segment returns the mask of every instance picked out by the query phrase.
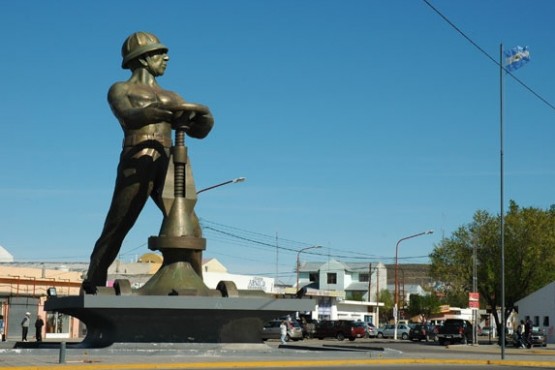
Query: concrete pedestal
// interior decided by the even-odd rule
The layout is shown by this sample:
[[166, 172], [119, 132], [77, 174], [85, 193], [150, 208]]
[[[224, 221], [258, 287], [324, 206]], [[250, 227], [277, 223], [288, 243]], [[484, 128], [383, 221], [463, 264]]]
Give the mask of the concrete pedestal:
[[299, 311], [309, 311], [314, 309], [315, 301], [308, 299], [279, 299], [260, 297], [237, 298], [225, 297], [173, 296], [121, 296], [82, 295], [65, 297], [50, 297], [45, 304], [45, 311], [56, 311], [76, 317], [87, 326], [87, 334], [83, 342], [79, 343], [78, 347], [95, 348], [105, 347], [118, 342], [137, 343], [153, 342], [158, 343], [182, 343], [186, 342], [205, 343], [260, 343], [263, 324], [272, 319]]

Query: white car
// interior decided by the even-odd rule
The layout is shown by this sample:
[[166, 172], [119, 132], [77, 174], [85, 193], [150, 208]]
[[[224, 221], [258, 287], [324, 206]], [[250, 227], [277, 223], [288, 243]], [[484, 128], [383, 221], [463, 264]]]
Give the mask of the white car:
[[377, 328], [371, 323], [367, 323], [367, 337], [372, 338], [376, 337], [378, 332], [378, 328]]
[[[395, 324], [388, 324], [383, 326], [378, 329], [377, 338], [393, 338], [395, 331]], [[409, 334], [410, 328], [407, 324], [397, 324], [397, 338], [400, 338], [406, 340], [409, 338]]]

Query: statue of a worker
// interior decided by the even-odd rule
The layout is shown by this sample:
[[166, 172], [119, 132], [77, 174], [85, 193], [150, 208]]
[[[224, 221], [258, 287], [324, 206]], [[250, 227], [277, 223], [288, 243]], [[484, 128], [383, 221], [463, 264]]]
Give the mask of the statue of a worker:
[[200, 139], [206, 137], [212, 128], [214, 120], [208, 108], [202, 105], [188, 103], [175, 92], [164, 90], [155, 79], [164, 74], [169, 59], [167, 47], [161, 43], [155, 35], [144, 32], [137, 32], [127, 38], [122, 47], [122, 68], [131, 70], [131, 78], [127, 81], [114, 83], [108, 94], [108, 101], [124, 132], [123, 146], [117, 171], [117, 176], [112, 200], [101, 235], [92, 252], [87, 277], [83, 284], [84, 291], [92, 293], [97, 286], [105, 286], [107, 278], [107, 270], [119, 253], [123, 240], [136, 221], [148, 198], [152, 197], [157, 206], [162, 210], [162, 192], [168, 168], [172, 141], [172, 127], [186, 127], [187, 136]]

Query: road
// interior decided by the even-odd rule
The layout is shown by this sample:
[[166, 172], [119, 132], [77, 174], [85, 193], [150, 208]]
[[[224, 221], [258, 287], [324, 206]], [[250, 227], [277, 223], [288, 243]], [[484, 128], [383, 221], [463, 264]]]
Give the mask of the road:
[[[435, 365], [421, 364], [423, 365], [411, 365], [410, 369], [435, 369], [464, 370], [469, 370], [468, 365], [462, 366], [446, 366], [441, 364]], [[407, 365], [389, 365], [375, 364], [377, 365], [359, 366], [353, 367], [353, 369], [367, 370], [365, 369], [373, 370], [377, 369], [400, 370], [407, 370]], [[484, 365], [479, 366], [472, 366], [471, 370], [489, 370], [497, 368], [516, 370], [530, 370], [530, 366]], [[314, 370], [315, 366], [309, 366], [307, 367], [286, 367], [290, 370]], [[336, 367], [327, 367], [326, 365], [325, 370], [342, 370], [350, 368], [342, 366]], [[264, 367], [265, 370], [283, 370], [285, 367], [274, 367], [272, 368]], [[230, 369], [229, 367], [223, 368], [211, 368], [211, 370], [225, 370]], [[164, 369], [158, 368], [155, 369], [168, 370], [175, 370], [175, 367]], [[186, 366], [178, 369], [187, 370]], [[321, 368], [320, 366], [315, 368]]]
[[482, 369], [502, 366], [513, 369], [528, 369], [532, 367], [555, 368], [555, 346], [550, 345], [546, 348], [522, 349], [506, 348], [505, 359], [501, 359], [500, 348], [494, 344], [441, 346], [431, 343], [420, 342], [396, 341], [384, 339], [358, 339], [354, 342], [331, 340], [306, 340], [281, 346], [278, 341], [269, 341], [264, 344], [191, 344], [167, 345], [145, 344], [122, 344], [103, 349], [68, 349], [65, 358], [65, 364], [58, 364], [59, 349], [30, 349], [16, 350], [5, 347], [0, 348], [0, 369], [26, 370], [43, 369], [55, 370], [60, 369], [132, 370], [139, 369], [263, 369], [374, 369], [378, 368], [397, 369], [451, 369], [455, 370]]

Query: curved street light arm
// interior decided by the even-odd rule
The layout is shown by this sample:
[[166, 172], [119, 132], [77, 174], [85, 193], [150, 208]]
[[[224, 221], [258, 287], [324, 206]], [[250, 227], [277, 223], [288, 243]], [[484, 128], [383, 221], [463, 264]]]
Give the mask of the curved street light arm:
[[395, 264], [394, 277], [394, 321], [395, 325], [394, 332], [394, 340], [397, 340], [397, 334], [398, 312], [398, 249], [401, 242], [405, 240], [429, 234], [433, 234], [433, 230], [426, 230], [428, 231], [421, 232], [416, 234], [401, 238], [396, 244]]
[[196, 192], [197, 195], [203, 192], [219, 187], [229, 184], [234, 183], [244, 182], [247, 179], [244, 177], [240, 177], [220, 183], [206, 188], [200, 190]]
[[300, 254], [304, 251], [312, 249], [318, 249], [323, 247], [319, 245], [317, 245], [315, 246], [307, 247], [302, 249], [297, 252], [296, 271], [297, 272], [296, 282], [296, 286], [297, 292], [299, 289], [299, 280], [300, 260]]

